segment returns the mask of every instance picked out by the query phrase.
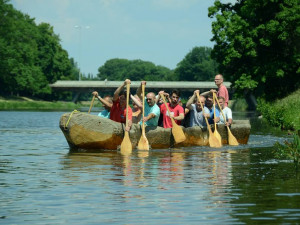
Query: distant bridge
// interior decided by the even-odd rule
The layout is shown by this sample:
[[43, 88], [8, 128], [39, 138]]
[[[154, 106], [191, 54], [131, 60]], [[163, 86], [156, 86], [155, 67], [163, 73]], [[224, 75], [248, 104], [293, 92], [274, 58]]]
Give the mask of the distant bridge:
[[[49, 86], [55, 91], [71, 91], [76, 93], [75, 97], [74, 97], [73, 101], [76, 102], [81, 92], [82, 93], [88, 93], [94, 91], [102, 92], [111, 92], [112, 95], [116, 89], [125, 82], [123, 81], [69, 81], [59, 80]], [[196, 81], [147, 81], [146, 86], [146, 92], [152, 91], [157, 93], [162, 90], [170, 92], [173, 89], [177, 89], [184, 93], [185, 92], [193, 93], [194, 90], [199, 90], [202, 92], [208, 91], [211, 89], [218, 89], [214, 82]], [[131, 92], [135, 93], [135, 91], [140, 85], [142, 81], [131, 81], [131, 88], [136, 89]], [[224, 84], [228, 89], [230, 93], [234, 90], [230, 89], [231, 82], [224, 82]]]

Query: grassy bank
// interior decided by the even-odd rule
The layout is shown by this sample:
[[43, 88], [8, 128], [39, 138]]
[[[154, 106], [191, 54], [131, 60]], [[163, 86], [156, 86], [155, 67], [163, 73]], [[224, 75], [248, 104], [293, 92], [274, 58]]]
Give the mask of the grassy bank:
[[257, 110], [261, 112], [262, 116], [273, 126], [280, 127], [285, 130], [291, 130], [296, 131], [300, 130], [300, 89], [297, 90], [297, 91], [286, 97], [282, 99], [280, 99], [274, 102], [268, 103], [262, 100], [259, 100]]
[[35, 100], [29, 98], [23, 97], [10, 97], [8, 98], [0, 97], [0, 110], [28, 110], [32, 111], [37, 110], [53, 111], [57, 110], [61, 111], [65, 110], [68, 111], [80, 108], [81, 107], [85, 107], [89, 106], [89, 103], [80, 103], [76, 104], [72, 102], [51, 102], [47, 101]]

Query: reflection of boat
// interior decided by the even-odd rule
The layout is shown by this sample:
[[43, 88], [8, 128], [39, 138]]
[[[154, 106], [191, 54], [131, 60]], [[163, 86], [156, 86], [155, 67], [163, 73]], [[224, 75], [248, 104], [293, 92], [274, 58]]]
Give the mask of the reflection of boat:
[[[71, 148], [92, 149], [107, 149], [116, 150], [123, 140], [124, 132], [124, 128], [122, 124], [94, 115], [77, 112], [67, 113], [62, 115], [60, 121], [60, 127], [65, 136], [68, 143]], [[146, 136], [152, 149], [163, 149], [171, 147], [203, 146], [208, 145], [209, 134], [207, 129], [198, 127], [183, 128], [186, 138], [185, 142], [174, 144], [174, 140], [172, 135], [171, 128], [165, 129], [161, 127], [146, 127]], [[251, 126], [248, 120], [235, 120], [231, 127], [231, 131], [239, 143], [243, 144], [247, 144], [250, 133]], [[131, 129], [129, 134], [133, 147], [136, 147], [141, 135], [141, 126], [134, 124]], [[218, 125], [218, 131], [221, 135], [223, 144], [228, 144], [227, 130], [224, 125]]]

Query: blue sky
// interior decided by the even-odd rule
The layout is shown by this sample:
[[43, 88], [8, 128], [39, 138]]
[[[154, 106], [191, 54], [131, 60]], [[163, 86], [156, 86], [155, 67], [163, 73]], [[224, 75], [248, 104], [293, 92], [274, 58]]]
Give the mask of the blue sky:
[[34, 18], [37, 24], [44, 22], [48, 23], [54, 27], [54, 32], [60, 36], [62, 46], [79, 64], [82, 73], [86, 74], [91, 73], [95, 76], [98, 72], [98, 68], [103, 65], [106, 61], [113, 58], [140, 59], [146, 61], [150, 61], [157, 65], [161, 65], [173, 69], [184, 58], [186, 54], [196, 46], [204, 46], [213, 47], [213, 43], [209, 40], [212, 38], [211, 27], [212, 19], [208, 18], [208, 7], [213, 5], [214, 0], [10, 0], [14, 8], [27, 14]]

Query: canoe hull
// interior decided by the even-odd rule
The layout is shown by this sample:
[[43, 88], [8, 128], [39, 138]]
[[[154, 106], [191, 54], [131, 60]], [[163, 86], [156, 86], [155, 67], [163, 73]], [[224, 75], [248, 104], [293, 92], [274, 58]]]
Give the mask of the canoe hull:
[[[124, 135], [124, 125], [105, 118], [102, 118], [98, 116], [77, 112], [71, 113], [67, 113], [62, 115], [60, 119], [60, 127], [71, 149], [91, 149], [95, 150], [100, 149], [117, 150], [122, 142]], [[152, 149], [164, 149], [172, 147], [204, 146], [209, 145], [208, 140], [209, 136], [208, 129], [197, 127], [183, 128], [186, 138], [184, 142], [176, 144], [172, 135], [171, 128], [166, 129], [156, 126], [158, 127], [146, 127], [146, 136]], [[249, 138], [251, 126], [248, 120], [237, 120], [231, 127], [231, 131], [232, 133], [240, 144], [247, 144]], [[142, 134], [140, 125], [134, 124], [130, 130], [129, 134], [133, 149], [137, 147], [140, 138]], [[228, 144], [228, 131], [224, 125], [218, 125], [218, 131], [222, 138], [222, 144]]]

